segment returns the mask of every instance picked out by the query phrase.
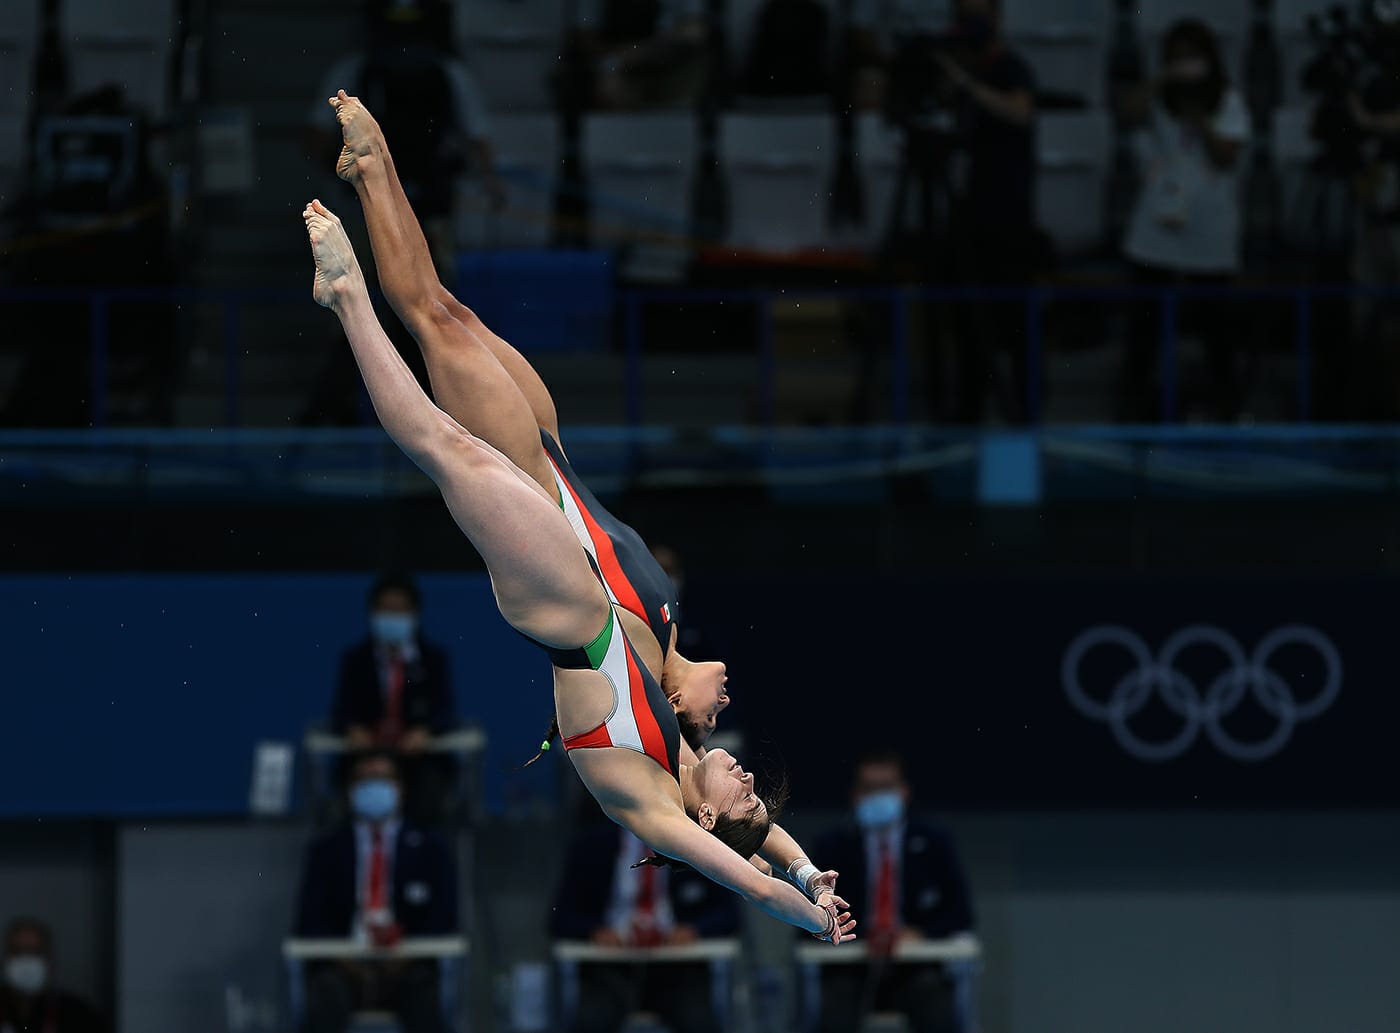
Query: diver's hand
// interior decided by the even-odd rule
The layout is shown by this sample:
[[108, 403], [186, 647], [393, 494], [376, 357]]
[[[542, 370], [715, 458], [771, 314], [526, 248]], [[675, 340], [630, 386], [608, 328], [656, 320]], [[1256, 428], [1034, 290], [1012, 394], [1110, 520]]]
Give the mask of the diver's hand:
[[[824, 872], [817, 872], [809, 876], [807, 883], [803, 888], [814, 901], [820, 903], [820, 896], [824, 894], [834, 894], [836, 881], [840, 873], [832, 869]], [[842, 906], [846, 906], [844, 901], [836, 898]]]
[[837, 945], [855, 939], [854, 929], [857, 923], [848, 911], [844, 911], [831, 899], [825, 903], [816, 905], [825, 913], [826, 923], [823, 931], [811, 934], [817, 939]]

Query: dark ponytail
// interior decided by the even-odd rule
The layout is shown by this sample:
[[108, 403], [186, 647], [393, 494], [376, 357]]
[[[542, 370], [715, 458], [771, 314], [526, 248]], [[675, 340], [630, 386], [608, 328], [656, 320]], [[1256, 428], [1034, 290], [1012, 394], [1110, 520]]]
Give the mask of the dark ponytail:
[[521, 769], [527, 768], [535, 763], [550, 749], [552, 741], [558, 736], [559, 732], [557, 716], [551, 721], [536, 755], [524, 764]]

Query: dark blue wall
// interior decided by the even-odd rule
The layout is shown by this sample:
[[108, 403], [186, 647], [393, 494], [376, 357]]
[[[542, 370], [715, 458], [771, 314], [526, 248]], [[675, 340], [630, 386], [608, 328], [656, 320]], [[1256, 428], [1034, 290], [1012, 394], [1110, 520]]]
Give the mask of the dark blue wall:
[[[7, 727], [0, 759], [0, 816], [236, 814], [247, 810], [254, 743], [268, 739], [298, 742], [308, 723], [326, 717], [341, 651], [365, 632], [365, 598], [371, 578], [363, 575], [261, 576], [190, 575], [13, 577], [0, 579], [0, 613], [3, 617], [4, 667], [0, 680], [0, 723]], [[550, 765], [522, 776], [512, 769], [531, 755], [552, 711], [549, 662], [500, 620], [484, 575], [422, 577], [425, 634], [449, 650], [460, 714], [483, 723], [492, 741], [486, 764], [488, 794], [498, 807], [507, 796], [551, 792]]]
[[[746, 732], [746, 761], [778, 760], [792, 777], [795, 804], [806, 807], [846, 798], [852, 756], [864, 745], [891, 743], [907, 754], [922, 800], [945, 807], [1106, 806], [1388, 806], [1400, 802], [1400, 772], [1390, 738], [1400, 718], [1391, 644], [1399, 594], [1393, 581], [1227, 581], [1216, 579], [692, 579], [687, 583], [682, 649], [697, 659], [722, 658], [729, 664], [734, 704], [720, 723]], [[7, 733], [0, 755], [0, 816], [238, 814], [246, 809], [253, 745], [262, 739], [298, 740], [307, 724], [326, 713], [340, 652], [363, 632], [367, 576], [177, 576], [0, 578], [5, 650], [0, 718]], [[497, 808], [535, 794], [551, 798], [561, 757], [521, 773], [551, 715], [552, 699], [548, 661], [501, 621], [482, 575], [423, 577], [425, 632], [450, 650], [461, 714], [484, 724], [492, 742], [486, 763], [488, 798]], [[1080, 673], [1099, 714], [1081, 713], [1064, 688], [1064, 658], [1078, 635], [1101, 625], [1122, 626], [1140, 641], [1153, 667], [1141, 669], [1122, 647], [1105, 646], [1086, 655]], [[1273, 631], [1301, 623], [1325, 635], [1340, 667], [1337, 691], [1316, 708], [1329, 672], [1315, 651], [1298, 642], [1274, 652], [1261, 672], [1250, 659]], [[1164, 668], [1154, 666], [1173, 633], [1204, 624], [1238, 644], [1240, 665], [1199, 639]], [[1155, 759], [1132, 755], [1111, 721], [1117, 705], [1127, 730], [1146, 744], [1178, 743]], [[1277, 747], [1254, 761], [1231, 755], [1214, 735], [1249, 745], [1278, 735]]]

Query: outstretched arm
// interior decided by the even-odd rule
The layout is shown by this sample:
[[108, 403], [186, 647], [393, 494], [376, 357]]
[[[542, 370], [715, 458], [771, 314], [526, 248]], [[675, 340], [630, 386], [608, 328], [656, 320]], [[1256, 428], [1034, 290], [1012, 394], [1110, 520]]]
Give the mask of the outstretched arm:
[[609, 606], [605, 592], [591, 570], [565, 515], [543, 488], [491, 446], [467, 432], [428, 398], [377, 322], [361, 271], [338, 218], [314, 200], [303, 213], [316, 264], [313, 292], [316, 302], [333, 310], [341, 321], [378, 417], [390, 436], [437, 484], [453, 517], [486, 562], [499, 608], [508, 622], [526, 635], [554, 646], [569, 647], [590, 641], [607, 620]]
[[807, 855], [795, 838], [779, 825], [774, 822], [758, 856], [771, 868], [771, 873], [776, 876], [785, 877], [817, 903], [823, 903], [823, 896], [827, 896], [844, 909], [846, 902], [834, 894], [835, 883], [839, 873], [832, 871], [822, 871], [811, 863]]
[[820, 905], [810, 902], [792, 886], [760, 874], [750, 863], [682, 813], [655, 817], [644, 816], [628, 824], [632, 831], [657, 852], [687, 864], [713, 881], [734, 891], [770, 915], [833, 943], [854, 939], [855, 922], [833, 902]]

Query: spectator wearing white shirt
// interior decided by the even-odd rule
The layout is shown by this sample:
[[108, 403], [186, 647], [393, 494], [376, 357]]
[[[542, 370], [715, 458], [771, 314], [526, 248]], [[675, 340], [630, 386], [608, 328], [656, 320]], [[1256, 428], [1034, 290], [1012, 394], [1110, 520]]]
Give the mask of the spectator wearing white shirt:
[[[1250, 135], [1248, 112], [1240, 93], [1229, 85], [1216, 37], [1204, 22], [1185, 18], [1171, 25], [1163, 40], [1161, 70], [1150, 95], [1140, 95], [1129, 111], [1140, 123], [1135, 140], [1142, 185], [1130, 216], [1123, 247], [1140, 284], [1154, 286], [1213, 286], [1226, 284], [1240, 271], [1242, 227], [1239, 172]], [[1204, 344], [1213, 382], [1211, 408], [1215, 418], [1232, 419], [1238, 414], [1241, 399], [1228, 307], [1218, 301], [1206, 300], [1185, 308]], [[1154, 306], [1130, 332], [1125, 357], [1124, 415], [1135, 420], [1152, 411], [1152, 375], [1158, 353]]]

